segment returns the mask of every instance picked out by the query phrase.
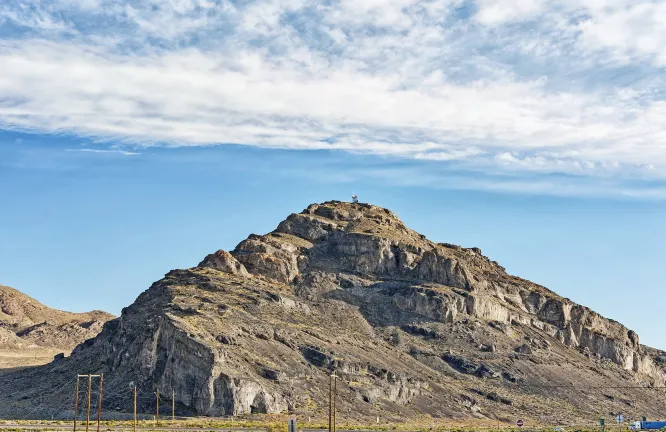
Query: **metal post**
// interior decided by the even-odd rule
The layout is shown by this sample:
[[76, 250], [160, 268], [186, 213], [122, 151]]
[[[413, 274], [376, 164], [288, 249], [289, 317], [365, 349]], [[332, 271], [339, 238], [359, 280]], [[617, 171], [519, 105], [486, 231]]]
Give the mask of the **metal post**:
[[97, 432], [100, 432], [101, 415], [102, 401], [103, 381], [103, 374], [100, 375], [99, 392], [98, 410], [97, 415]]
[[136, 405], [137, 407], [136, 400], [137, 400], [136, 396], [137, 394], [136, 389], [136, 385], [134, 385], [133, 390], [133, 414], [134, 412], [133, 421], [133, 432], [136, 432], [136, 419], [137, 417], [136, 412], [137, 414]]
[[73, 431], [76, 432], [77, 420], [78, 408], [79, 388], [79, 378], [77, 374], [76, 380], [75, 395], [74, 416], [74, 422]]
[[176, 420], [175, 419], [175, 392], [172, 388], [172, 421]]
[[91, 399], [92, 378], [92, 377], [89, 373], [88, 376], [88, 384], [87, 405], [87, 415], [86, 428], [86, 432], [88, 432], [89, 425], [90, 419]]

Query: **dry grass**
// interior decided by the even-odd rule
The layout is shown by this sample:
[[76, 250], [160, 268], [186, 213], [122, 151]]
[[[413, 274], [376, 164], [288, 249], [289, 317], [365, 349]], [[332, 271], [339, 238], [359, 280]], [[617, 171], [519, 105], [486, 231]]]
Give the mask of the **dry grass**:
[[[454, 432], [521, 432], [518, 428], [514, 426], [490, 420], [463, 420], [461, 421], [426, 418], [406, 423], [371, 424], [367, 423], [338, 423], [336, 429], [342, 431], [373, 431]], [[177, 430], [185, 428], [197, 428], [206, 430], [221, 429], [234, 429], [265, 430], [269, 432], [286, 432], [288, 428], [288, 420], [292, 417], [281, 415], [269, 415], [262, 418], [247, 418], [239, 417], [231, 419], [215, 418], [195, 418], [175, 420], [161, 420], [156, 427]], [[54, 430], [65, 430], [73, 425], [71, 421], [4, 420], [1, 424], [18, 426], [16, 428], [2, 429], [4, 431], [14, 431], [31, 430], [27, 428], [21, 428], [21, 425], [52, 425]], [[320, 421], [306, 421], [298, 418], [297, 428], [301, 429], [328, 430], [328, 423]], [[123, 421], [101, 421], [102, 430], [116, 428], [132, 428], [132, 420]], [[570, 426], [563, 429], [567, 432], [599, 432], [600, 428], [587, 425], [581, 426]], [[553, 431], [554, 425], [535, 425], [528, 427], [522, 431], [537, 432]], [[136, 425], [144, 431], [156, 426], [153, 420], [139, 420]], [[77, 428], [85, 429], [85, 422], [78, 422]], [[90, 428], [96, 428], [97, 422], [90, 422]]]

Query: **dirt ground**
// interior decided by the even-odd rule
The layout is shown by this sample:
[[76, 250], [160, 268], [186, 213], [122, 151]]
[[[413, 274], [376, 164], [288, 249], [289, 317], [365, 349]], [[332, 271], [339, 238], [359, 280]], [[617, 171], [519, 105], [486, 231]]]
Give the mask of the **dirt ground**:
[[9, 372], [22, 369], [28, 367], [46, 364], [52, 361], [54, 356], [63, 351], [58, 349], [53, 349], [37, 348], [39, 349], [19, 350], [14, 350], [0, 349], [0, 375]]

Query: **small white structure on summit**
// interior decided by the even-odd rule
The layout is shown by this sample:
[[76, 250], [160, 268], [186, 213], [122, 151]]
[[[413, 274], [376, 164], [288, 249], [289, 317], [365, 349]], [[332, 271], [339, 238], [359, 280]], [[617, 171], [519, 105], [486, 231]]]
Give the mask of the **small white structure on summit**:
[[352, 196], [353, 203], [358, 203], [358, 197], [357, 195], [353, 193]]

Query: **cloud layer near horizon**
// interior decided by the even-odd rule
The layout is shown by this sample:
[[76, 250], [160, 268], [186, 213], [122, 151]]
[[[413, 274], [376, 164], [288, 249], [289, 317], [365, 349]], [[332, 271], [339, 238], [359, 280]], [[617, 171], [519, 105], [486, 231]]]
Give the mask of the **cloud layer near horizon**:
[[592, 177], [662, 180], [666, 177], [666, 77], [666, 3], [657, 1], [589, 0], [584, 7], [572, 0], [550, 2], [543, 0], [340, 0], [334, 1], [284, 0], [230, 1], [216, 0], [18, 0], [0, 5], [0, 128], [51, 133], [70, 133], [102, 140], [117, 140], [131, 146], [237, 144], [290, 149], [335, 149], [419, 160], [448, 161], [472, 170], [574, 174]]

